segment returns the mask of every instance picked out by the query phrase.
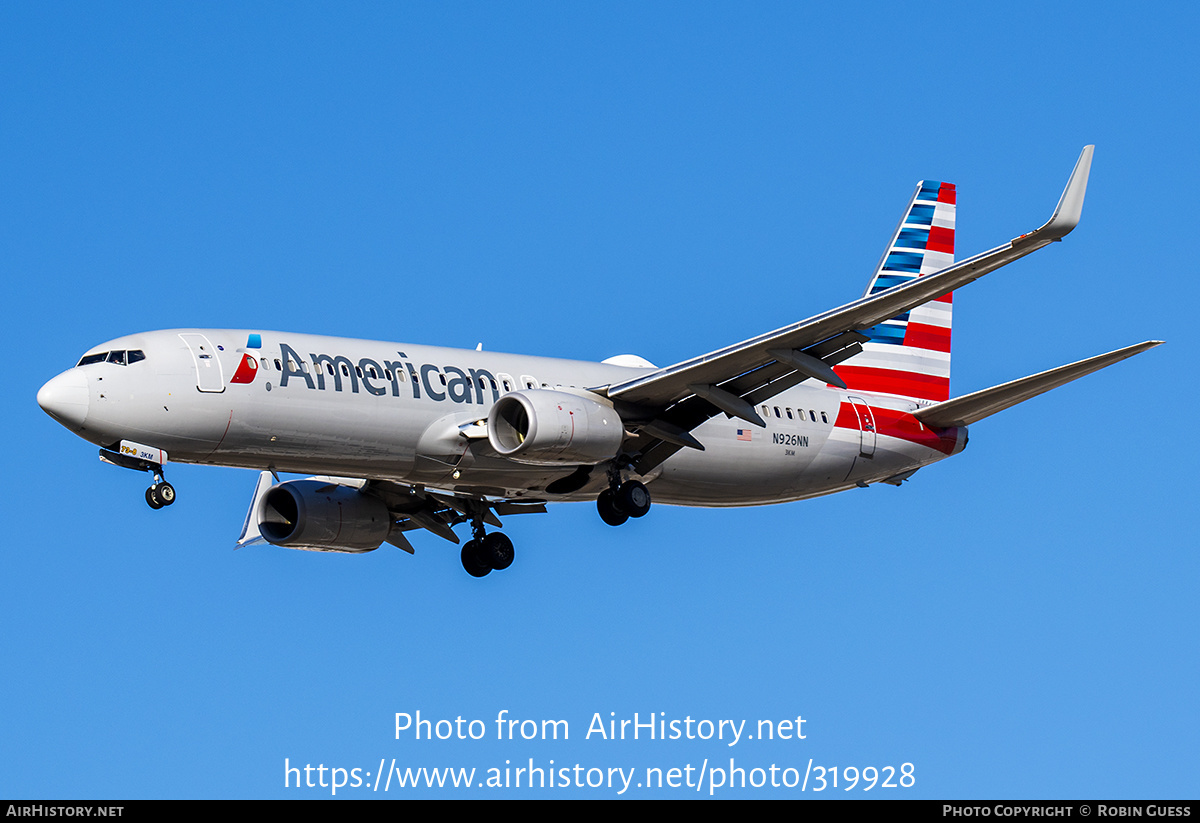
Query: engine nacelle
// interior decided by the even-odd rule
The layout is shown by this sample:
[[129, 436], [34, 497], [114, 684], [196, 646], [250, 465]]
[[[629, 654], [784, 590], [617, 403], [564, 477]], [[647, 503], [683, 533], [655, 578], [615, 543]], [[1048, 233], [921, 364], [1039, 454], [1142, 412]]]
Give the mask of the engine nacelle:
[[535, 389], [510, 393], [499, 397], [489, 413], [487, 429], [490, 445], [499, 453], [517, 462], [534, 465], [593, 465], [612, 458], [619, 452], [624, 436], [624, 428], [620, 417], [612, 407], [588, 398], [560, 391]]
[[378, 548], [388, 536], [393, 519], [385, 503], [352, 487], [318, 480], [296, 480], [273, 486], [263, 495], [256, 514], [261, 535], [268, 543], [289, 548], [349, 552], [366, 552]]

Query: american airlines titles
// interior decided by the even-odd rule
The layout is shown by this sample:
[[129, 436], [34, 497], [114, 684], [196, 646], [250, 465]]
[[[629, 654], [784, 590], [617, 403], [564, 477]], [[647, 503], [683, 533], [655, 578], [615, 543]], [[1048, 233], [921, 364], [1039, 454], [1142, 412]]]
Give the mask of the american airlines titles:
[[420, 399], [423, 395], [437, 402], [448, 400], [460, 404], [484, 404], [485, 389], [491, 392], [490, 403], [498, 399], [500, 393], [496, 376], [484, 369], [464, 369], [451, 365], [440, 367], [433, 364], [414, 365], [403, 352], [397, 352], [400, 360], [385, 360], [381, 363], [370, 358], [361, 358], [357, 364], [345, 356], [309, 353], [313, 368], [311, 373], [302, 367], [303, 359], [289, 344], [281, 343], [282, 366], [279, 386], [287, 387], [289, 380], [303, 380], [309, 389], [324, 390], [331, 384], [334, 391], [343, 391], [343, 383], [348, 382], [351, 393], [359, 393], [361, 387], [370, 395], [383, 396], [389, 392], [396, 397], [400, 397], [402, 385], [410, 387], [413, 399]]

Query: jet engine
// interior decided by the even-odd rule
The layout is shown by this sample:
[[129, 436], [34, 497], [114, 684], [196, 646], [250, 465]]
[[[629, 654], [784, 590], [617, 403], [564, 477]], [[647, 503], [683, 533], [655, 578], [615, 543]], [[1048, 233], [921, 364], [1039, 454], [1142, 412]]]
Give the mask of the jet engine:
[[560, 391], [536, 389], [509, 393], [499, 398], [490, 411], [487, 428], [489, 443], [498, 453], [520, 463], [535, 465], [595, 465], [618, 454], [624, 435], [624, 428], [620, 417], [612, 407], [588, 398]]
[[385, 503], [380, 499], [345, 485], [310, 479], [286, 482], [269, 488], [262, 497], [257, 512], [259, 532], [268, 543], [288, 548], [349, 552], [366, 552], [378, 548], [389, 534], [393, 519]]

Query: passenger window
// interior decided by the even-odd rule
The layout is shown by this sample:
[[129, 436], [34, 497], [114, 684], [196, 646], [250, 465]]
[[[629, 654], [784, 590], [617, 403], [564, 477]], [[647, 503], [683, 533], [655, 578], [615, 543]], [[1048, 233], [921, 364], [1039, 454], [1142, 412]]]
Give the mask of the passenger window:
[[823, 410], [821, 413], [821, 419], [823, 423], [828, 423], [827, 415]]
[[816, 421], [816, 415], [814, 411], [813, 410], [809, 410], [809, 414], [811, 421], [815, 423]]
[[776, 418], [780, 418], [782, 417], [781, 412], [779, 407], [774, 407], [774, 414]]
[[793, 419], [793, 413], [790, 407], [785, 409], [786, 413], [788, 419]]
[[349, 377], [349, 370], [347, 364], [341, 364], [341, 368], [344, 377]]
[[269, 367], [269, 362], [267, 358], [263, 357], [264, 358], [260, 358], [262, 368], [269, 371], [270, 365]]
[[275, 358], [274, 361], [275, 367], [277, 371], [282, 371], [282, 366], [281, 362], [279, 358]]

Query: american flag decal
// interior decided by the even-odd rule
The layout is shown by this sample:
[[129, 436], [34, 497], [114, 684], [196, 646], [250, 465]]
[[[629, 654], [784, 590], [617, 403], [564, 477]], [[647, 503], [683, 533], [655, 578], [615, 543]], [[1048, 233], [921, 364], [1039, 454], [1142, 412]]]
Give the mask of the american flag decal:
[[751, 441], [752, 437], [751, 430], [747, 429], [737, 429], [737, 435], [736, 439], [740, 441]]

